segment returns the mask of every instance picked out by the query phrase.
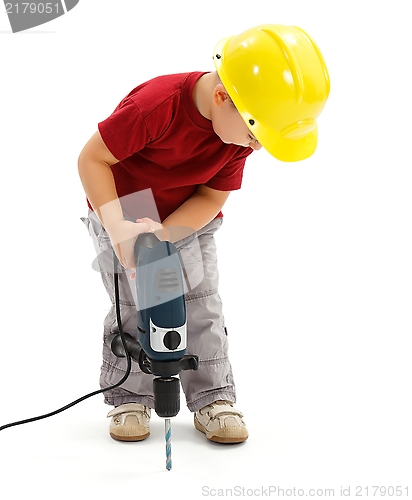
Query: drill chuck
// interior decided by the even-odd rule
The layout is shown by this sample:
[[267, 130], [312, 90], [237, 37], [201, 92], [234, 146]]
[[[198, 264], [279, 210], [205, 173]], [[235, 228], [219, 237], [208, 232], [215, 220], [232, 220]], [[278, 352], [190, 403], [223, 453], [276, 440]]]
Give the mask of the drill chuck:
[[180, 382], [178, 378], [174, 377], [158, 377], [153, 380], [153, 386], [155, 406], [155, 410], [157, 415], [164, 418], [168, 418], [176, 416], [179, 412], [180, 408]]

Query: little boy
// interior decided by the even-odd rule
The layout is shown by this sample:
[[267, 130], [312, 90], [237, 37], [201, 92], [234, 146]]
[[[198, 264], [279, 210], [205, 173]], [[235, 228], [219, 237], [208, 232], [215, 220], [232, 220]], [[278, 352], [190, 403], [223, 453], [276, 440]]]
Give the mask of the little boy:
[[[240, 411], [232, 405], [236, 402], [235, 387], [228, 352], [227, 335], [219, 293], [214, 234], [222, 223], [222, 208], [231, 191], [240, 189], [245, 160], [254, 151], [263, 147], [280, 161], [296, 161], [306, 158], [314, 152], [317, 144], [317, 119], [329, 96], [329, 77], [321, 53], [311, 38], [300, 28], [269, 24], [252, 28], [238, 35], [224, 39], [216, 46], [214, 54], [215, 72], [197, 72], [162, 76], [139, 85], [125, 97], [109, 117], [98, 125], [98, 130], [86, 144], [79, 157], [79, 172], [89, 205], [89, 218], [85, 219], [99, 256], [99, 266], [104, 284], [114, 305], [113, 264], [103, 257], [107, 249], [113, 247], [123, 268], [120, 278], [120, 304], [124, 331], [134, 336], [136, 328], [136, 297], [130, 284], [135, 275], [133, 248], [138, 234], [152, 230], [161, 239], [172, 241], [178, 248], [183, 265], [187, 288], [185, 295], [188, 332], [187, 352], [199, 356], [199, 370], [180, 373], [180, 378], [188, 409], [194, 413], [194, 425], [210, 440], [221, 443], [238, 443], [247, 440], [248, 433]], [[115, 407], [110, 412], [110, 434], [115, 440], [138, 441], [149, 436], [150, 414], [153, 407], [152, 378], [134, 366], [128, 380], [119, 388], [105, 392], [105, 402]], [[104, 343], [100, 384], [103, 389], [115, 384], [125, 372], [125, 361], [113, 355]], [[113, 305], [104, 322], [104, 338], [118, 330]], [[153, 197], [156, 208], [145, 202], [147, 192]]]

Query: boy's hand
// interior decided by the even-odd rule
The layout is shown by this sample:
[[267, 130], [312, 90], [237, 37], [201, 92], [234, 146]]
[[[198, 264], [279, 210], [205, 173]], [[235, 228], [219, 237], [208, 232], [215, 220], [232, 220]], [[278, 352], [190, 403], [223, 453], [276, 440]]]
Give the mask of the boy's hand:
[[[147, 232], [162, 232], [162, 225], [148, 218], [138, 219], [134, 222], [123, 220], [118, 221], [109, 228], [106, 228], [115, 252], [122, 266], [127, 269], [135, 270], [134, 248], [136, 240], [139, 234]], [[135, 272], [133, 272], [130, 278], [135, 280]]]

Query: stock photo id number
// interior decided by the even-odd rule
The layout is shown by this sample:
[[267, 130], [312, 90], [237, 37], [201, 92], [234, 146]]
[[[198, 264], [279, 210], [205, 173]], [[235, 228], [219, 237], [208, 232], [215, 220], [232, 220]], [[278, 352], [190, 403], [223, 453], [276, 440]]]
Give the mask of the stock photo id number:
[[51, 2], [39, 1], [34, 1], [28, 2], [18, 1], [8, 2], [4, 0], [5, 10], [9, 19], [10, 25], [13, 32], [14, 33], [26, 30], [49, 22], [65, 14], [76, 6], [79, 2], [79, 0], [55, 0]]

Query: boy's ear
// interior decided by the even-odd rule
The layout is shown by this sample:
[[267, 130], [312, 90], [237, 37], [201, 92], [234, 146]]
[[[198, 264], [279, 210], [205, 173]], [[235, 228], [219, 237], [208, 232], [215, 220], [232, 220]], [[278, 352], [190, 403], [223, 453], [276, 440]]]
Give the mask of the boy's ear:
[[222, 84], [217, 84], [213, 91], [213, 101], [215, 105], [220, 106], [225, 102], [230, 99], [230, 98], [225, 88]]

